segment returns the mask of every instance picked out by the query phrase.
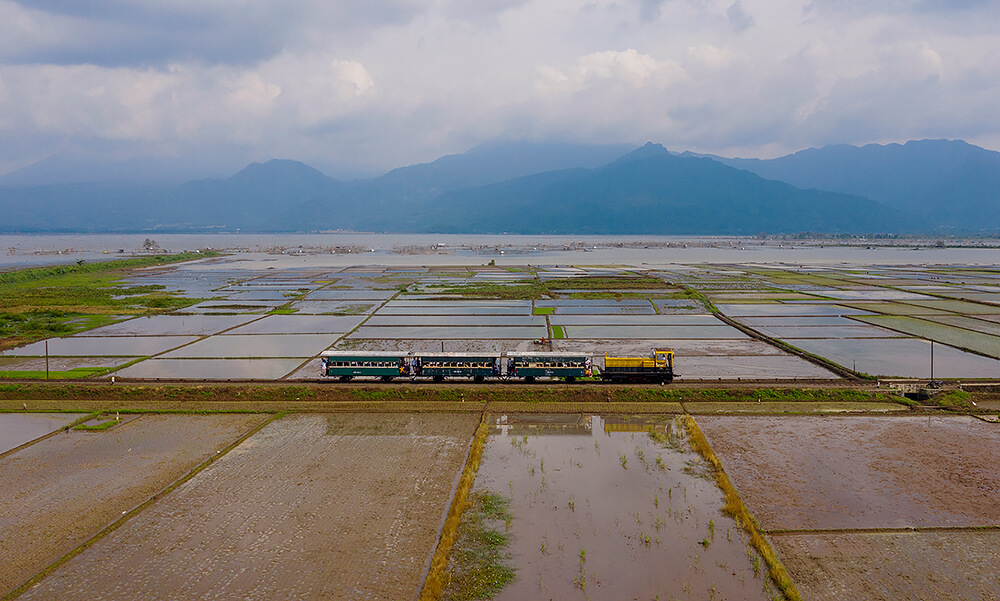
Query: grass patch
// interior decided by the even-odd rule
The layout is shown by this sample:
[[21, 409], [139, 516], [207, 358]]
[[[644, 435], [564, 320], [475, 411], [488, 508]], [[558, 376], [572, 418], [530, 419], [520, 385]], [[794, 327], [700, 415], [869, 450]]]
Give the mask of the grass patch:
[[430, 568], [418, 601], [433, 601], [439, 599], [446, 586], [445, 576], [447, 572], [450, 554], [458, 538], [459, 528], [463, 513], [469, 505], [469, 495], [481, 460], [486, 439], [489, 432], [489, 423], [484, 415], [473, 437], [468, 457], [457, 487], [453, 501], [441, 533], [438, 545], [432, 558]]
[[25, 283], [54, 277], [106, 272], [114, 270], [128, 269], [170, 264], [172, 263], [219, 256], [219, 253], [211, 252], [204, 253], [181, 253], [173, 255], [156, 255], [101, 262], [33, 268], [0, 273], [0, 285]]
[[183, 253], [176, 255], [151, 256], [100, 263], [91, 263], [27, 269], [0, 274], [0, 349], [53, 336], [68, 335], [110, 323], [122, 315], [161, 313], [198, 303], [200, 299], [178, 297], [158, 285], [125, 286], [119, 282], [126, 270], [198, 259], [218, 254]]
[[11, 379], [83, 379], [98, 375], [102, 375], [107, 373], [116, 368], [108, 367], [85, 367], [81, 368], [75, 368], [65, 371], [49, 371], [48, 374], [43, 370], [14, 370], [0, 371], [0, 378]]
[[[442, 599], [448, 601], [467, 601], [492, 598], [514, 579], [515, 571], [505, 563], [509, 555], [506, 550], [510, 540], [506, 532], [513, 517], [509, 509], [510, 500], [496, 493], [479, 491], [469, 495], [468, 504], [459, 524], [457, 537], [444, 578], [445, 584]], [[495, 526], [499, 521], [503, 523], [503, 532]]]
[[600, 292], [574, 292], [567, 295], [569, 299], [584, 299], [607, 300], [638, 299], [648, 299], [651, 295], [645, 293], [627, 292], [622, 292], [602, 291]]
[[78, 424], [72, 428], [78, 431], [103, 431], [109, 429], [122, 422], [107, 416], [107, 420], [93, 425], [88, 425], [85, 423]]
[[553, 325], [552, 328], [552, 335], [553, 339], [562, 339], [566, 338], [565, 332], [563, 326]]
[[801, 597], [784, 567], [778, 559], [773, 549], [763, 535], [758, 523], [743, 502], [716, 455], [692, 416], [685, 415], [684, 422], [692, 448], [714, 467], [716, 482], [724, 494], [725, 503], [722, 511], [734, 518], [749, 535], [753, 546], [766, 562], [771, 579], [789, 601], [801, 601]]
[[543, 284], [550, 289], [600, 290], [619, 289], [658, 289], [672, 287], [659, 278], [637, 276], [633, 277], [625, 276], [583, 276], [579, 277], [547, 279]]
[[700, 302], [709, 313], [715, 314], [720, 313], [719, 309], [711, 302], [707, 296], [700, 291], [694, 288], [684, 284], [679, 284], [685, 291], [675, 298], [689, 298]]
[[972, 404], [972, 395], [966, 391], [960, 390], [954, 390], [945, 392], [932, 397], [933, 402], [937, 405], [951, 409], [964, 410], [973, 408]]
[[430, 284], [412, 291], [404, 291], [405, 294], [421, 294], [433, 291], [437, 293], [451, 295], [458, 295], [469, 298], [482, 298], [520, 300], [536, 300], [551, 296], [551, 292], [536, 279], [525, 279], [501, 283], [491, 282], [481, 282], [466, 284], [452, 284], [448, 283]]
[[552, 315], [556, 309], [554, 307], [536, 307], [532, 310], [534, 315]]

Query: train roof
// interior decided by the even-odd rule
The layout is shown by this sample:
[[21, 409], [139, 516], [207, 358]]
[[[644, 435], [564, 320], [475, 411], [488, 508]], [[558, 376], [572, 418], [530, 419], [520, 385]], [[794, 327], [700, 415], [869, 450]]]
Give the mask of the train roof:
[[413, 353], [393, 352], [352, 351], [323, 351], [320, 356], [323, 357], [378, 357], [383, 358], [387, 357], [396, 358], [402, 358], [412, 354]]
[[545, 352], [535, 351], [531, 351], [527, 352], [511, 352], [507, 353], [507, 356], [512, 357], [526, 357], [530, 358], [543, 357], [558, 357], [562, 358], [579, 357], [588, 358], [592, 356], [588, 353], [576, 352], [554, 351]]
[[414, 353], [413, 356], [424, 358], [464, 358], [487, 359], [493, 360], [502, 355], [499, 353], [472, 353], [450, 352], [436, 352], [434, 353]]

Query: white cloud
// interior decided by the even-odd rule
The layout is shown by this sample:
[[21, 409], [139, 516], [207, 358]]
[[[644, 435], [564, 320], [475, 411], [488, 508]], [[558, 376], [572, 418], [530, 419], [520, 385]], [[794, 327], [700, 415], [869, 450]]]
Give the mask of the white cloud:
[[701, 45], [688, 47], [685, 53], [685, 62], [692, 62], [711, 70], [719, 70], [724, 69], [732, 65], [737, 59], [736, 54], [732, 51], [726, 48], [717, 47], [711, 44], [703, 44]]
[[384, 169], [460, 151], [490, 138], [552, 138], [584, 142], [661, 141], [672, 149], [771, 154], [835, 142], [902, 141], [912, 136], [1000, 140], [1000, 63], [1000, 2], [962, 1], [951, 8], [942, 0], [863, 2], [859, 0], [492, 0], [474, 5], [458, 0], [391, 0], [370, 4], [341, 0], [245, 0], [238, 11], [226, 0], [79, 0], [0, 1], [0, 160], [9, 165], [60, 151], [65, 145], [122, 155], [154, 149], [232, 152], [233, 147], [260, 159], [279, 156]]
[[684, 71], [679, 64], [673, 61], [660, 61], [647, 54], [642, 54], [634, 49], [627, 49], [623, 51], [610, 50], [592, 53], [581, 57], [564, 73], [550, 67], [539, 67], [546, 82], [577, 89], [599, 82], [613, 81], [629, 85], [634, 88], [642, 88], [648, 86], [662, 88], [684, 77]]
[[936, 77], [940, 77], [943, 73], [944, 69], [944, 63], [942, 57], [931, 48], [929, 44], [923, 42], [920, 52], [920, 56], [929, 74]]

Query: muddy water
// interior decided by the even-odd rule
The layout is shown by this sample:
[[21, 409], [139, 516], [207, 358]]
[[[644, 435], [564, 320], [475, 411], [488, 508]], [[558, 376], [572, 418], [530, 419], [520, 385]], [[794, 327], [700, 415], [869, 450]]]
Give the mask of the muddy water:
[[207, 315], [155, 315], [157, 316], [140, 317], [87, 331], [83, 334], [87, 336], [154, 336], [191, 334], [196, 335], [211, 335], [246, 323], [255, 318], [251, 316]]
[[[302, 363], [302, 359], [153, 359], [143, 361], [118, 371], [117, 376], [121, 378], [154, 379], [215, 379], [219, 380], [230, 379], [278, 379], [296, 369]], [[317, 378], [321, 370], [317, 360], [314, 369], [309, 371], [308, 377]]]
[[[846, 367], [856, 366], [857, 370], [868, 374], [924, 378], [930, 376], [930, 342], [913, 338], [856, 339], [798, 339], [788, 338], [788, 342], [794, 346], [806, 351], [826, 358]], [[976, 355], [939, 344], [934, 346], [934, 376], [948, 378], [977, 378], [1000, 377], [1000, 362], [993, 359]]]
[[460, 339], [480, 340], [485, 339], [529, 339], [546, 337], [548, 333], [546, 327], [540, 326], [499, 326], [465, 327], [430, 326], [398, 327], [389, 326], [381, 327], [362, 326], [348, 337], [351, 339], [423, 339], [427, 340]]
[[748, 337], [734, 327], [722, 325], [686, 326], [600, 326], [566, 326], [566, 337], [573, 338], [661, 339], [744, 339]]
[[543, 416], [494, 416], [490, 417], [494, 424], [477, 477], [476, 489], [491, 490], [511, 498], [510, 564], [516, 568], [517, 579], [495, 598], [499, 601], [530, 599], [668, 599], [672, 598], [767, 599], [767, 585], [762, 572], [755, 578], [750, 551], [734, 522], [721, 513], [722, 495], [699, 456], [690, 451], [682, 424], [672, 418], [650, 420], [571, 415]]
[[765, 529], [812, 529], [994, 526], [1000, 523], [1000, 506], [995, 495], [1000, 488], [1000, 429], [970, 416], [828, 417], [763, 416], [747, 417], [704, 416], [697, 419], [743, 499]]
[[333, 334], [257, 334], [237, 335], [233, 334], [211, 337], [166, 354], [164, 358], [227, 358], [250, 357], [266, 358], [271, 357], [308, 357], [318, 353], [334, 342], [338, 336]]
[[66, 425], [83, 416], [84, 414], [61, 413], [49, 414], [0, 414], [0, 453], [3, 453], [34, 439], [54, 431]]
[[[82, 543], [127, 511], [143, 502], [264, 419], [257, 415], [145, 415], [107, 431], [61, 433], [16, 452], [0, 461], [0, 562], [0, 595], [4, 594]], [[36, 598], [55, 599], [96, 599], [75, 588], [57, 588]], [[101, 578], [111, 585], [123, 579], [127, 571], [102, 571]]]
[[417, 597], [478, 417], [474, 415], [387, 415], [374, 420], [372, 415], [294, 415], [271, 423], [195, 477], [74, 558], [28, 592], [21, 599], [100, 599], [109, 601], [238, 599], [297, 600], [405, 600]]
[[140, 356], [157, 354], [197, 340], [197, 336], [131, 336], [129, 337], [86, 337], [52, 338], [47, 341], [42, 341], [6, 351], [2, 354], [14, 356], [46, 356], [46, 347], [50, 356]]

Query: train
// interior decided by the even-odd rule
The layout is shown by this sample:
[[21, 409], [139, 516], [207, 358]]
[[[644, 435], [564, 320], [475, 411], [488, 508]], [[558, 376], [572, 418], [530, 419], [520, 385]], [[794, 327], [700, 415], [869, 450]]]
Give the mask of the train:
[[326, 351], [321, 354], [321, 376], [345, 382], [361, 377], [379, 379], [386, 382], [399, 378], [440, 382], [450, 379], [463, 378], [477, 382], [520, 379], [529, 383], [541, 378], [573, 382], [586, 379], [610, 382], [649, 382], [670, 383], [674, 378], [674, 353], [672, 349], [653, 349], [648, 357], [620, 357], [604, 355], [603, 368], [596, 366], [591, 355], [568, 352], [505, 352], [498, 354], [452, 353], [425, 353]]

